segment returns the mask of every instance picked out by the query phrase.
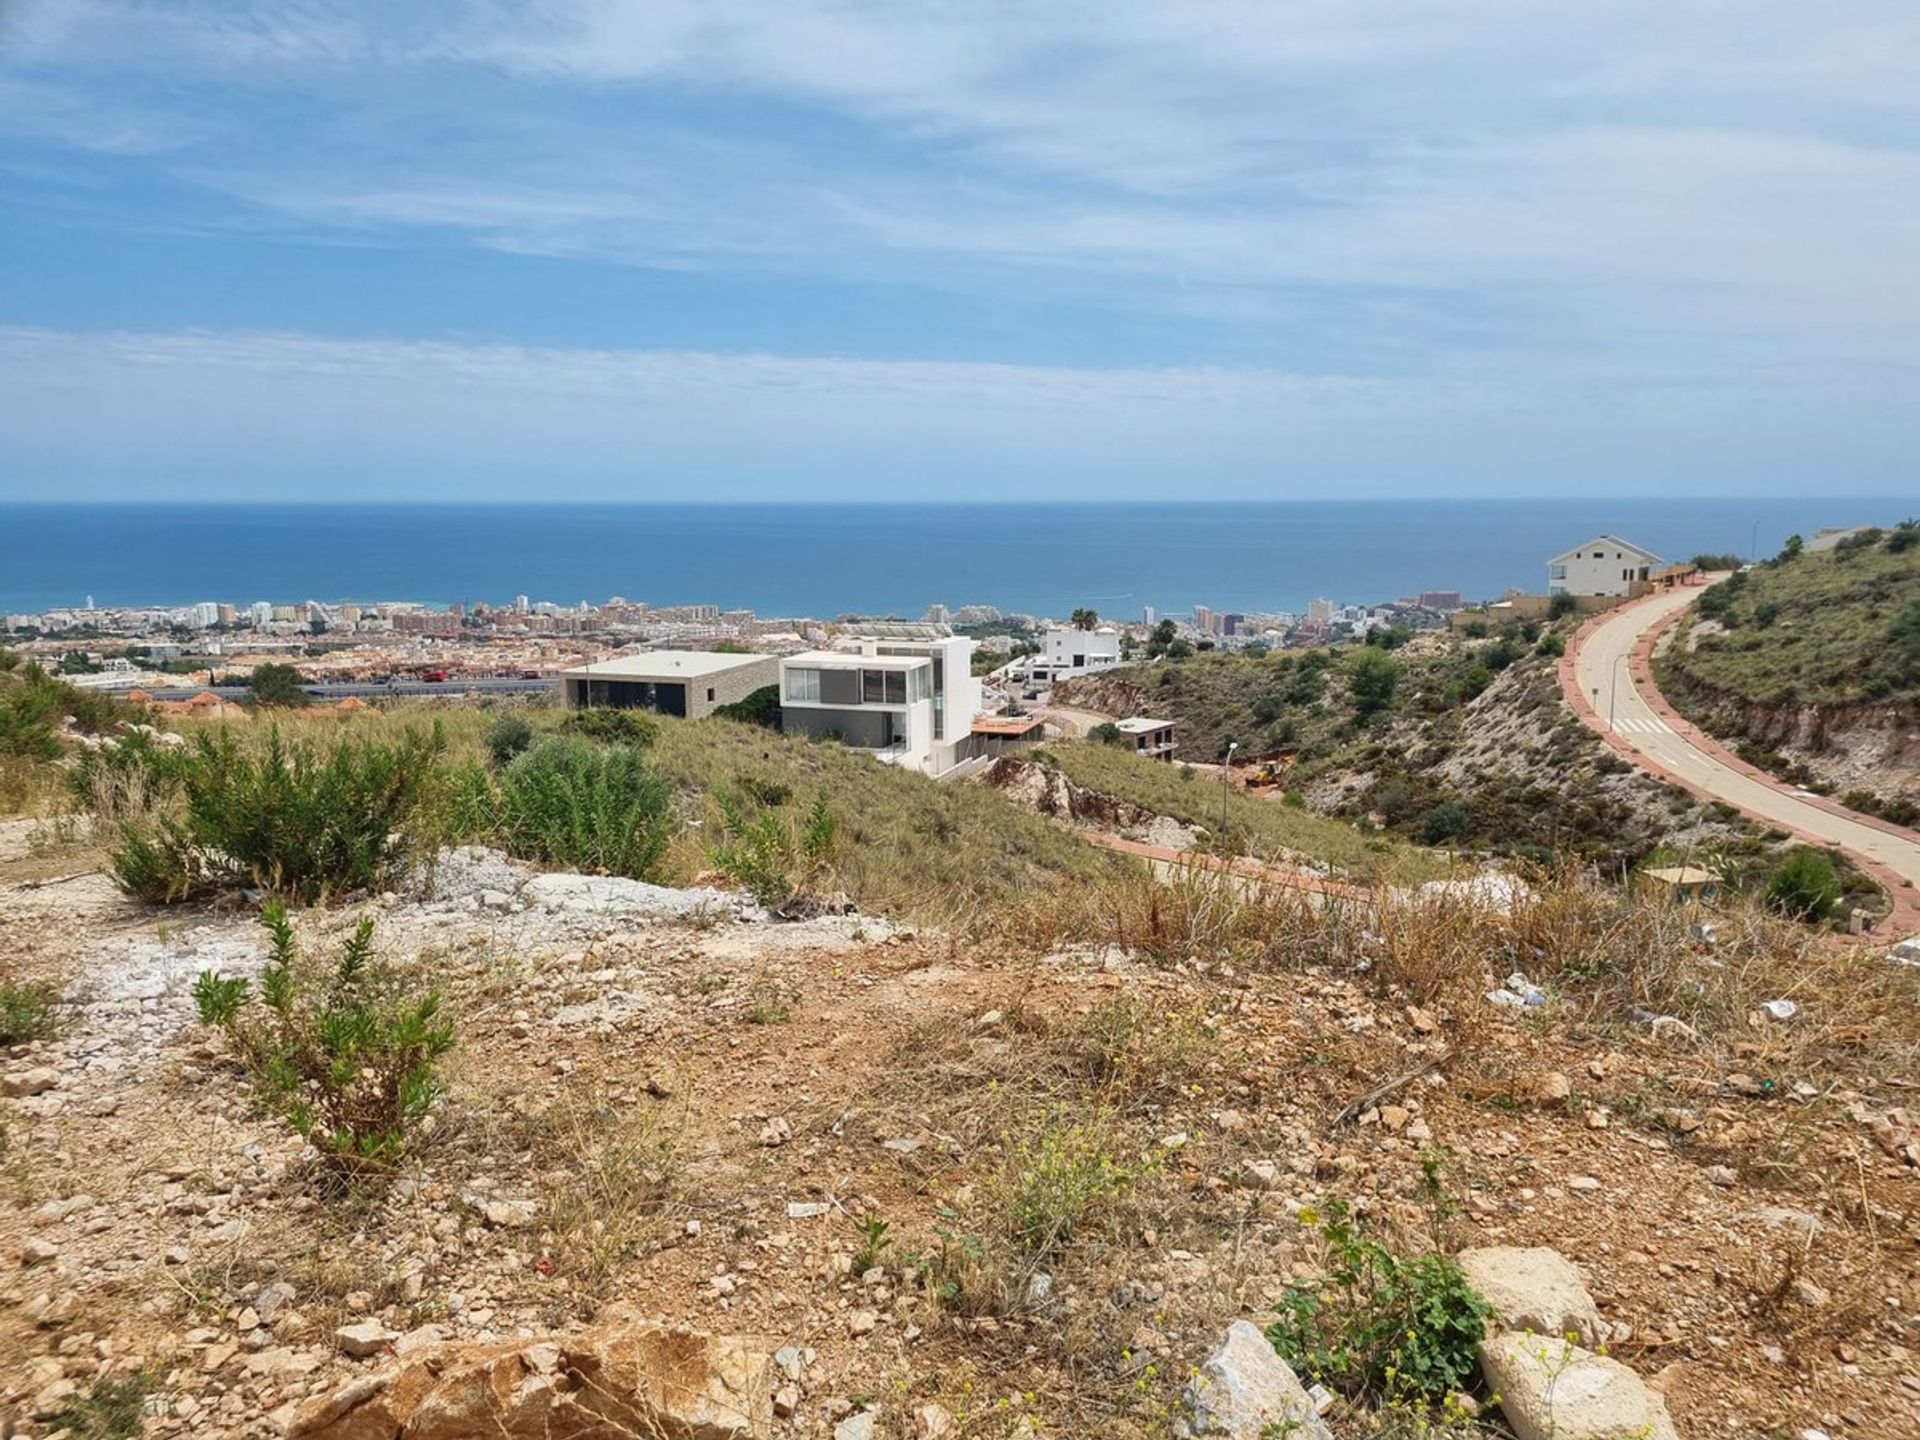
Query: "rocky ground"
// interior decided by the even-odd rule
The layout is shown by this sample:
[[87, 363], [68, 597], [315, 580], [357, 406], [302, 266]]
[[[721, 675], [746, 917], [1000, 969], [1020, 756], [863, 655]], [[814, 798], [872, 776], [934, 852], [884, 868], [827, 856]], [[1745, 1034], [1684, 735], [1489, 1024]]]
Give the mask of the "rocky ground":
[[[1787, 1054], [1757, 1013], [1745, 1071], [1688, 1047], [1683, 1026], [1593, 1029], [1494, 1003], [1431, 1011], [1322, 970], [1271, 976], [1157, 966], [1113, 948], [1013, 958], [853, 914], [776, 924], [729, 894], [531, 872], [488, 851], [451, 853], [410, 892], [298, 916], [302, 943], [321, 954], [369, 913], [381, 955], [430, 975], [446, 994], [460, 1037], [447, 1099], [418, 1158], [388, 1187], [333, 1193], [290, 1128], [260, 1110], [224, 1041], [198, 1023], [189, 988], [200, 971], [255, 972], [266, 950], [248, 905], [161, 912], [131, 904], [80, 860], [17, 849], [0, 862], [0, 939], [15, 977], [53, 981], [66, 997], [59, 1033], [0, 1057], [5, 1143], [0, 1218], [0, 1434], [46, 1437], [121, 1379], [139, 1376], [146, 1434], [278, 1436], [309, 1402], [437, 1345], [594, 1336], [615, 1316], [736, 1337], [765, 1363], [773, 1435], [1162, 1436], [1187, 1423], [1186, 1385], [1240, 1318], [1263, 1319], [1288, 1283], [1317, 1273], [1316, 1207], [1344, 1198], [1410, 1236], [1441, 1225], [1451, 1246], [1552, 1246], [1583, 1272], [1612, 1355], [1662, 1393], [1681, 1435], [1920, 1436], [1920, 1196], [1909, 1078], [1771, 1071]], [[1040, 1163], [1021, 1135], [1106, 1146], [1130, 1184], [1104, 1215], [984, 1303], [966, 1303], [963, 1236], [987, 1233], [1009, 1166]], [[1457, 1212], [1436, 1219], [1423, 1204], [1422, 1158], [1443, 1147]], [[1336, 1405], [1325, 1421], [1343, 1437], [1381, 1433]]]

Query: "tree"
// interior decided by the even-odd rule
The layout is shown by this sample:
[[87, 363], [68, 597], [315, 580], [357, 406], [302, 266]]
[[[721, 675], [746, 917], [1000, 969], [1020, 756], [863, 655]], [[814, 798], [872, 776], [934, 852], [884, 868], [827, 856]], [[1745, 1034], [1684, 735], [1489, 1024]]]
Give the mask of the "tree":
[[269, 663], [255, 667], [248, 679], [251, 702], [258, 706], [272, 708], [298, 708], [311, 704], [311, 697], [305, 689], [303, 679], [295, 667], [282, 663]]
[[1576, 599], [1573, 595], [1562, 592], [1553, 595], [1549, 600], [1548, 613], [1549, 620], [1559, 620], [1575, 614], [1578, 608]]
[[1443, 800], [1426, 811], [1421, 821], [1422, 841], [1428, 845], [1442, 845], [1466, 835], [1471, 827], [1471, 817], [1463, 805], [1454, 800]]
[[1804, 538], [1796, 533], [1788, 537], [1778, 557], [1779, 561], [1787, 561], [1797, 558], [1803, 553], [1805, 546]]
[[1073, 610], [1070, 618], [1070, 622], [1074, 628], [1083, 631], [1092, 631], [1098, 624], [1099, 618], [1095, 610], [1085, 607], [1081, 607]]
[[1088, 738], [1104, 744], [1119, 746], [1127, 743], [1126, 737], [1113, 722], [1103, 722], [1092, 727], [1088, 732]]
[[1835, 869], [1827, 855], [1810, 846], [1798, 846], [1793, 849], [1774, 873], [1768, 884], [1766, 894], [1769, 905], [1782, 913], [1815, 924], [1830, 914], [1840, 899], [1841, 889]]
[[1349, 691], [1356, 715], [1363, 720], [1388, 710], [1393, 701], [1400, 667], [1388, 652], [1366, 646], [1354, 652], [1348, 662]]

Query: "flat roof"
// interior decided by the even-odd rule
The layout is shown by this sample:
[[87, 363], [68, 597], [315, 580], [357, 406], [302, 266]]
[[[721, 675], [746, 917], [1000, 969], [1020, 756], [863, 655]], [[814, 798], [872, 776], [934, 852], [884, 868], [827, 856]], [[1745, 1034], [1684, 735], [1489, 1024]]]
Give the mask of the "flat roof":
[[971, 733], [989, 735], [1020, 736], [1044, 727], [1045, 722], [1039, 716], [1017, 716], [1013, 717], [980, 715], [971, 721]]
[[869, 655], [858, 652], [812, 650], [782, 657], [783, 666], [889, 669], [907, 669], [923, 666], [931, 667], [932, 659], [926, 656]]
[[1125, 733], [1142, 733], [1163, 728], [1171, 728], [1175, 722], [1169, 720], [1140, 717], [1133, 717], [1116, 722], [1116, 728]]
[[1701, 868], [1688, 866], [1649, 868], [1643, 872], [1650, 878], [1669, 884], [1701, 884], [1718, 882], [1719, 876], [1715, 873]]
[[562, 674], [572, 677], [605, 677], [643, 679], [679, 679], [711, 676], [749, 665], [760, 664], [778, 658], [768, 654], [703, 651], [661, 650], [615, 658], [565, 670]]

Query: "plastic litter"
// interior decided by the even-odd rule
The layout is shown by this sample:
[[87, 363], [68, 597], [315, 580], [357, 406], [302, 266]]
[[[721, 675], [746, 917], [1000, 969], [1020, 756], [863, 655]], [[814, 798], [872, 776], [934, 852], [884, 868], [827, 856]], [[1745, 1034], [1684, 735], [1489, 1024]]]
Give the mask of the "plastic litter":
[[1783, 1022], [1791, 1020], [1797, 1015], [1799, 1008], [1795, 1002], [1789, 999], [1780, 998], [1764, 1002], [1761, 1007], [1773, 1020]]

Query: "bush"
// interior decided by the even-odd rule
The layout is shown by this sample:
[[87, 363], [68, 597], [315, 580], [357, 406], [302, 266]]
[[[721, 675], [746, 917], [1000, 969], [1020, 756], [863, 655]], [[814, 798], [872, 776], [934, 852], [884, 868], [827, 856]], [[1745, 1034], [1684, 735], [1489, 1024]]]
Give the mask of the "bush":
[[803, 823], [767, 807], [750, 812], [723, 794], [716, 794], [726, 837], [709, 851], [711, 862], [760, 904], [776, 911], [789, 910], [818, 883], [820, 875], [830, 862], [839, 829], [823, 791], [817, 794]]
[[248, 1068], [263, 1101], [280, 1113], [338, 1171], [363, 1172], [389, 1169], [405, 1157], [424, 1121], [444, 1092], [436, 1067], [453, 1046], [453, 1025], [441, 1015], [438, 991], [419, 988], [415, 977], [372, 961], [373, 920], [364, 918], [343, 948], [337, 965], [322, 979], [302, 965], [284, 906], [275, 900], [264, 908], [261, 919], [272, 939], [272, 954], [260, 977], [258, 1007], [252, 1005], [249, 981], [202, 972], [193, 990], [202, 1021], [223, 1030]]
[[486, 743], [495, 767], [505, 767], [530, 747], [536, 738], [533, 726], [522, 716], [509, 714], [497, 718], [487, 732]]
[[270, 663], [255, 667], [248, 679], [249, 701], [260, 707], [298, 708], [312, 704], [312, 698], [304, 688], [304, 681], [295, 667], [282, 663]]
[[98, 734], [137, 717], [140, 712], [114, 697], [78, 689], [33, 664], [6, 667], [11, 678], [0, 690], [0, 756], [42, 761], [57, 758], [65, 748], [59, 731], [69, 718], [83, 732]]
[[[578, 869], [641, 879], [647, 878], [664, 854], [674, 830], [669, 786], [648, 768], [639, 752], [625, 745], [599, 746], [580, 739], [548, 738], [515, 760], [504, 773], [495, 802], [494, 828], [509, 852]], [[631, 712], [585, 711], [578, 715], [625, 715]]]
[[1768, 904], [1778, 912], [1809, 923], [1816, 923], [1829, 915], [1840, 900], [1841, 888], [1833, 863], [1827, 855], [1812, 847], [1799, 845], [1791, 851], [1769, 880], [1766, 893]]
[[1430, 845], [1442, 845], [1466, 835], [1471, 830], [1471, 817], [1465, 807], [1456, 801], [1447, 800], [1432, 806], [1421, 818], [1420, 826], [1423, 843]]
[[633, 710], [595, 708], [570, 712], [561, 723], [560, 729], [568, 734], [603, 743], [627, 746], [637, 750], [651, 745], [658, 735], [658, 724], [645, 713]]
[[185, 812], [122, 827], [120, 844], [110, 855], [110, 870], [123, 888], [140, 899], [168, 904], [231, 885], [250, 885], [309, 904], [331, 894], [373, 887], [386, 879], [406, 856], [405, 828], [436, 785], [445, 740], [437, 725], [430, 733], [410, 729], [395, 743], [359, 738], [340, 739], [325, 747], [303, 740], [286, 741], [276, 727], [259, 745], [242, 746], [229, 731], [200, 735], [183, 755], [169, 758], [184, 794]]
[[1112, 722], [1103, 722], [1090, 728], [1088, 732], [1088, 738], [1103, 744], [1123, 746], [1128, 743], [1124, 733]]
[[1547, 614], [1549, 619], [1555, 621], [1573, 616], [1577, 612], [1578, 606], [1575, 597], [1569, 594], [1561, 593], [1550, 597]]
[[48, 1037], [55, 1031], [56, 988], [44, 983], [31, 982], [23, 984], [0, 983], [0, 1047], [23, 1044]]
[[1393, 702], [1399, 675], [1399, 664], [1385, 651], [1374, 648], [1362, 648], [1352, 653], [1347, 665], [1350, 696], [1356, 716], [1364, 720], [1387, 710]]
[[1565, 654], [1565, 637], [1556, 631], [1542, 635], [1535, 647], [1535, 654], [1542, 657], [1557, 658]]
[[779, 729], [781, 717], [780, 691], [777, 683], [758, 688], [739, 701], [716, 707], [713, 714], [718, 717], [756, 725], [771, 729]]
[[[1311, 1382], [1320, 1382], [1351, 1396], [1378, 1401], [1439, 1400], [1470, 1382], [1491, 1308], [1467, 1284], [1456, 1263], [1441, 1254], [1399, 1255], [1360, 1233], [1343, 1202], [1330, 1202], [1320, 1227], [1329, 1248], [1329, 1268], [1316, 1286], [1287, 1286], [1278, 1306], [1279, 1317], [1266, 1333], [1278, 1353]], [[1310, 1210], [1302, 1212], [1303, 1222], [1314, 1218]]]

